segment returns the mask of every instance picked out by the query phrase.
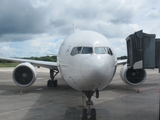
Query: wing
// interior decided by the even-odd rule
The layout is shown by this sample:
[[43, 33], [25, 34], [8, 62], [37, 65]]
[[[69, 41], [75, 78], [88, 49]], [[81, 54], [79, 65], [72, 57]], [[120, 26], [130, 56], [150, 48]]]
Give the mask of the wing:
[[23, 63], [24, 62], [28, 62], [34, 65], [43, 67], [51, 69], [58, 70], [57, 66], [57, 62], [49, 62], [45, 61], [33, 60], [24, 59], [10, 58], [0, 57], [0, 61], [1, 60], [13, 61]]
[[117, 61], [117, 65], [126, 64], [127, 63], [127, 59], [123, 59], [125, 60], [119, 60]]

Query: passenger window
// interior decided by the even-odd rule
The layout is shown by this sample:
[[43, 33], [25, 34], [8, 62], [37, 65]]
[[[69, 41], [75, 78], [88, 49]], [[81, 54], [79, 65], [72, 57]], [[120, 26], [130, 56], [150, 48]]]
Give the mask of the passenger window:
[[94, 49], [96, 54], [105, 54], [105, 52], [103, 48], [101, 47], [95, 47]]
[[93, 52], [93, 51], [92, 47], [83, 47], [82, 52], [82, 54], [92, 54]]

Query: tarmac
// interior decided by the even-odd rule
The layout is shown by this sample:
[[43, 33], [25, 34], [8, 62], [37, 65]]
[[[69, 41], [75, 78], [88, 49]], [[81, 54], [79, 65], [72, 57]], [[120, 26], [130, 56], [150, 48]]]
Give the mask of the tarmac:
[[[0, 68], [0, 120], [80, 120], [82, 113], [83, 105], [81, 96], [81, 92], [75, 90], [68, 85], [66, 83], [60, 76], [59, 74], [55, 77], [58, 81], [58, 86], [56, 87], [48, 88], [46, 84], [49, 78], [49, 70], [44, 68], [37, 69], [38, 76], [36, 82], [31, 86], [26, 88], [22, 88], [15, 85], [12, 79], [12, 72], [14, 68]], [[121, 79], [119, 74], [121, 65], [117, 70], [116, 74], [110, 85], [101, 91], [100, 92], [100, 98], [96, 99], [94, 96], [93, 99], [94, 104], [92, 107], [96, 109], [97, 116], [97, 120], [159, 120], [159, 113], [160, 91], [160, 74], [157, 69], [153, 70], [147, 70], [147, 79], [142, 85], [138, 86], [130, 86], [125, 84]]]

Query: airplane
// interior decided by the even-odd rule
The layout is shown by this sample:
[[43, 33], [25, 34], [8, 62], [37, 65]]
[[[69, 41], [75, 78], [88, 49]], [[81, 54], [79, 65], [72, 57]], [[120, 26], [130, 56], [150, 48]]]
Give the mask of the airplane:
[[57, 86], [57, 80], [55, 80], [55, 76], [60, 72], [61, 77], [66, 81], [68, 85], [77, 90], [83, 92], [83, 98], [87, 98], [86, 103], [88, 107], [87, 109], [83, 108], [82, 119], [87, 120], [89, 115], [92, 120], [96, 119], [96, 109], [89, 107], [94, 104], [91, 100], [91, 98], [95, 92], [97, 98], [99, 98], [99, 91], [109, 85], [112, 80], [114, 76], [116, 71], [117, 65], [121, 64], [125, 65], [121, 68], [120, 75], [124, 82], [129, 85], [136, 86], [141, 84], [145, 81], [146, 77], [146, 71], [143, 69], [135, 69], [127, 67], [127, 60], [119, 60], [117, 61], [115, 53], [114, 48], [111, 44], [106, 37], [99, 33], [92, 31], [84, 30], [86, 31], [75, 32], [65, 39], [61, 45], [58, 52], [57, 58], [57, 62], [51, 62], [32, 60], [24, 59], [10, 58], [0, 57], [1, 60], [15, 61], [20, 62], [13, 71], [12, 77], [15, 84], [21, 87], [28, 87], [32, 85], [36, 80], [37, 74], [34, 65], [40, 67], [44, 67], [50, 69], [50, 80], [48, 80], [47, 85], [49, 87], [53, 86]]

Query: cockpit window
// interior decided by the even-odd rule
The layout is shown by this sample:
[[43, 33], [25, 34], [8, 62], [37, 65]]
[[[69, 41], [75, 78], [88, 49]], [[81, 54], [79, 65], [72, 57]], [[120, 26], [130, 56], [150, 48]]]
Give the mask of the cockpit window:
[[71, 52], [70, 55], [74, 56], [75, 54], [75, 50], [76, 52], [77, 47], [74, 47]]
[[93, 51], [92, 47], [83, 47], [82, 52], [82, 54], [92, 54], [93, 52]]
[[82, 47], [74, 47], [72, 50], [70, 55], [73, 55], [71, 56], [78, 54], [80, 54], [82, 49]]
[[80, 54], [89, 54], [93, 53], [92, 47], [74, 47], [71, 52], [70, 55], [75, 56], [73, 55]]
[[109, 48], [108, 48], [110, 56], [111, 55], [113, 55], [112, 50]]
[[81, 52], [82, 47], [77, 47], [75, 50], [75, 54], [80, 54]]
[[111, 55], [113, 55], [112, 50], [108, 47], [104, 47], [104, 48], [106, 52], [107, 53]]
[[[71, 52], [70, 55], [73, 56], [79, 54], [92, 54], [93, 52], [93, 48], [91, 47], [74, 47]], [[113, 54], [112, 50], [108, 47], [94, 47], [94, 53], [97, 54], [106, 54], [113, 55]]]
[[101, 47], [95, 47], [94, 49], [96, 54], [105, 54], [105, 52], [103, 48]]

